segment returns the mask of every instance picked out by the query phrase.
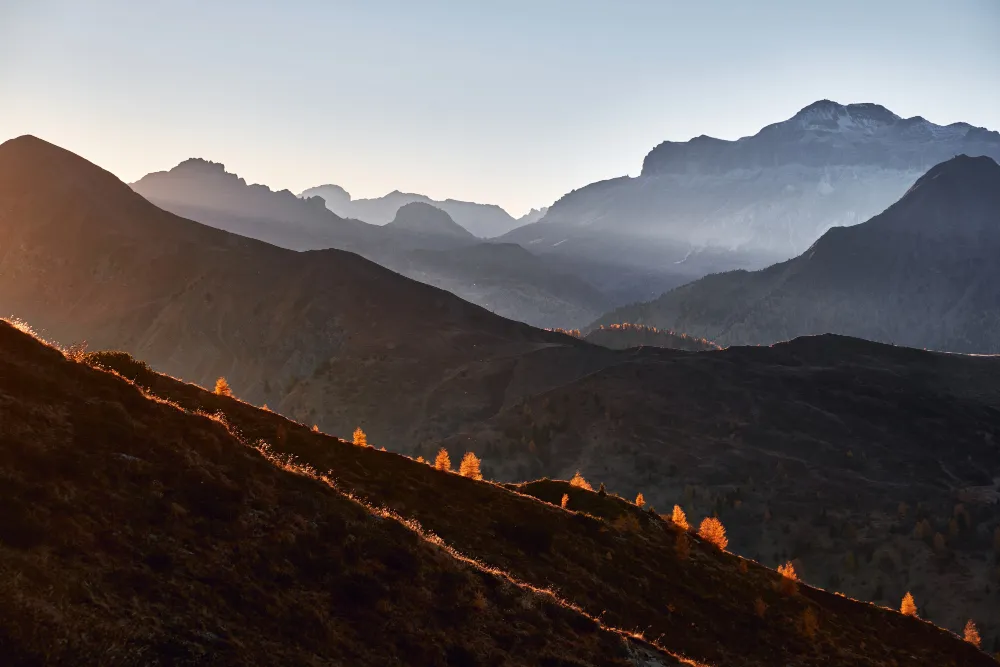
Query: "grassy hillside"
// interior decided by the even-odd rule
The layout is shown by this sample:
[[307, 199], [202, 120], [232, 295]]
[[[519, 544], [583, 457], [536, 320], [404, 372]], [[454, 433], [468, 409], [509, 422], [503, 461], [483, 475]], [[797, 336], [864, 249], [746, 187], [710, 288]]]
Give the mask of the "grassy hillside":
[[[449, 474], [399, 455], [346, 443], [251, 405], [160, 375], [124, 354], [81, 354], [77, 363], [4, 324], [0, 329], [0, 393], [5, 430], [3, 468], [8, 490], [1, 556], [17, 607], [6, 607], [0, 637], [25, 659], [53, 663], [78, 651], [99, 651], [135, 665], [145, 655], [196, 661], [210, 649], [249, 663], [265, 654], [306, 663], [349, 657], [356, 664], [378, 664], [425, 649], [430, 657], [420, 664], [625, 664], [624, 652], [646, 646], [608, 628], [636, 631], [659, 647], [658, 664], [671, 664], [665, 650], [710, 665], [991, 665], [992, 660], [952, 634], [926, 622], [803, 585], [791, 586], [777, 572], [720, 550], [653, 512], [614, 497], [551, 480], [510, 488]], [[424, 538], [395, 519], [420, 522]], [[529, 587], [558, 591], [563, 605]], [[67, 643], [45, 642], [47, 636], [63, 637]]]
[[[118, 375], [66, 359], [63, 354], [0, 322], [0, 504], [0, 652], [4, 665], [279, 665], [635, 665], [642, 656], [652, 666], [677, 664], [671, 656], [632, 636], [607, 628], [567, 602], [463, 556], [411, 520], [356, 497], [329, 472], [323, 473], [243, 434], [221, 414], [191, 410], [153, 396]], [[328, 438], [325, 446], [357, 454], [353, 446]], [[285, 420], [263, 413], [282, 428]], [[427, 467], [407, 462], [422, 474]]]

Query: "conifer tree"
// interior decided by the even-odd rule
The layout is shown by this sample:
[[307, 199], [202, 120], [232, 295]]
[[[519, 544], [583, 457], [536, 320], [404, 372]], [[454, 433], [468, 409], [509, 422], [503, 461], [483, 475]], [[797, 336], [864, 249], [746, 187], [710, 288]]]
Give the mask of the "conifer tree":
[[972, 619], [969, 619], [964, 628], [964, 634], [963, 636], [965, 641], [970, 643], [979, 648], [981, 647], [981, 638], [976, 625]]
[[451, 471], [451, 463], [450, 458], [446, 449], [442, 447], [437, 454], [434, 465], [435, 469], [443, 471]]
[[570, 485], [575, 487], [582, 488], [589, 491], [593, 491], [592, 487], [585, 479], [582, 475], [579, 470], [578, 470], [570, 481]]
[[224, 377], [219, 377], [216, 382], [215, 386], [214, 393], [218, 395], [230, 397], [232, 396], [232, 392], [230, 387], [227, 381]]
[[904, 615], [917, 617], [917, 608], [913, 597], [911, 593], [907, 592], [904, 596], [901, 603], [900, 612]]
[[643, 495], [640, 491], [635, 499], [635, 503], [637, 507], [642, 508], [645, 504], [645, 500]]
[[472, 452], [467, 452], [464, 456], [460, 464], [460, 468], [459, 472], [462, 476], [477, 480], [481, 480], [483, 478], [480, 467], [480, 459]]
[[683, 530], [689, 530], [689, 525], [685, 513], [679, 505], [675, 505], [673, 511], [671, 518], [672, 522]]
[[353, 444], [357, 446], [366, 447], [368, 446], [367, 438], [365, 432], [358, 426], [353, 433]]
[[726, 536], [724, 527], [720, 520], [714, 517], [707, 517], [702, 522], [699, 528], [699, 535], [702, 539], [711, 543], [723, 550], [728, 546], [728, 539]]

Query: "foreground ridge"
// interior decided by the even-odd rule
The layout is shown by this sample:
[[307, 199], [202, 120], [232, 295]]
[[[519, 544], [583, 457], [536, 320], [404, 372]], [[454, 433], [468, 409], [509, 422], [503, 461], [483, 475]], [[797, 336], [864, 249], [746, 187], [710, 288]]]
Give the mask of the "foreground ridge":
[[[43, 430], [37, 421], [26, 424], [53, 441], [65, 419], [79, 439], [70, 450], [80, 457], [70, 469], [106, 474], [113, 487], [87, 490], [100, 500], [114, 488], [119, 499], [136, 483], [151, 484], [154, 472], [164, 495], [148, 501], [151, 514], [169, 528], [178, 515], [189, 545], [198, 549], [205, 533], [231, 537], [234, 524], [257, 527], [253, 550], [242, 544], [227, 553], [226, 542], [157, 562], [163, 539], [131, 541], [121, 529], [107, 533], [119, 563], [132, 563], [139, 592], [163, 594], [143, 564], [149, 558], [177, 579], [193, 559], [206, 565], [223, 552], [245, 571], [251, 590], [225, 574], [202, 572], [194, 591], [222, 590], [221, 599], [244, 605], [249, 591], [261, 602], [278, 581], [287, 604], [296, 604], [295, 595], [348, 596], [350, 604], [370, 605], [350, 619], [380, 627], [407, 610], [411, 631], [443, 639], [439, 626], [418, 629], [413, 618], [431, 616], [412, 605], [440, 604], [436, 587], [423, 593], [395, 580], [390, 587], [380, 577], [399, 568], [399, 561], [424, 563], [424, 551], [430, 532], [448, 546], [446, 563], [476, 561], [480, 574], [447, 575], [496, 582], [500, 572], [535, 589], [558, 591], [562, 609], [586, 628], [595, 627], [588, 615], [611, 627], [627, 628], [669, 650], [705, 664], [885, 665], [890, 664], [991, 665], [992, 660], [961, 639], [924, 621], [800, 584], [794, 594], [783, 593], [782, 575], [714, 547], [655, 514], [616, 497], [553, 480], [505, 487], [439, 471], [395, 454], [349, 444], [250, 405], [158, 374], [123, 354], [80, 355], [81, 360], [113, 371], [98, 373], [5, 326], [0, 331], [3, 374], [31, 390], [23, 400], [38, 402], [15, 414], [61, 414], [74, 392], [87, 391], [92, 401]], [[367, 582], [362, 590], [326, 570], [318, 559], [331, 541], [336, 546], [375, 538], [349, 579]], [[412, 524], [363, 537], [353, 532], [354, 523], [332, 519], [333, 508], [355, 499], [354, 517], [397, 517], [421, 525], [423, 540]], [[58, 474], [52, 494], [81, 493], [52, 447], [33, 462]], [[544, 600], [504, 618], [529, 634], [541, 629], [537, 611], [546, 607]], [[445, 590], [451, 603], [467, 599], [466, 615], [480, 606], [471, 585]], [[586, 642], [592, 647], [614, 646], [621, 649], [623, 635], [604, 628]], [[280, 472], [234, 438], [233, 432], [265, 452], [287, 469]], [[176, 631], [164, 626], [151, 630], [163, 643], [176, 632], [191, 633], [175, 610]], [[509, 598], [491, 598], [488, 592], [503, 586], [483, 583], [486, 609], [508, 608]], [[55, 552], [46, 534], [36, 533], [21, 546]], [[170, 433], [186, 434], [161, 454], [152, 448]], [[36, 512], [57, 501], [34, 486]], [[112, 509], [121, 527], [134, 522], [120, 503]], [[240, 634], [244, 620], [226, 616], [228, 632]], [[168, 476], [159, 468], [173, 458], [185, 463]], [[285, 630], [292, 637], [309, 624], [295, 611], [296, 627]], [[302, 646], [316, 653], [326, 646], [314, 636]], [[305, 469], [320, 471], [347, 499]], [[549, 642], [579, 640], [558, 633]], [[312, 591], [305, 581], [323, 584], [320, 592]], [[29, 484], [28, 470], [19, 470], [24, 486]], [[137, 437], [120, 425], [133, 422]], [[348, 564], [355, 548], [343, 546]], [[170, 429], [149, 427], [154, 418]], [[15, 517], [28, 511], [18, 502]], [[396, 643], [413, 648], [403, 636]], [[121, 380], [133, 381], [141, 392]]]

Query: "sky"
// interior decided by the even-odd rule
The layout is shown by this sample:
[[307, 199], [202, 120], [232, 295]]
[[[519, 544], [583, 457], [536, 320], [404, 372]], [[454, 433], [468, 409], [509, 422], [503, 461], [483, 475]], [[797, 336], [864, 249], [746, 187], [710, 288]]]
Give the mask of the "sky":
[[129, 182], [193, 156], [220, 162], [249, 181], [295, 192], [324, 183], [340, 184], [356, 198], [379, 196], [395, 189], [501, 205], [516, 216], [593, 181], [639, 172], [644, 155], [659, 142], [706, 135], [734, 139], [786, 118], [813, 101], [876, 102], [903, 116], [920, 115], [940, 124], [961, 121], [1000, 130], [1000, 0], [843, 0], [822, 3], [776, 0], [605, 0], [398, 0], [285, 0], [276, 3], [253, 0], [0, 0], [0, 141], [30, 133], [82, 155]]

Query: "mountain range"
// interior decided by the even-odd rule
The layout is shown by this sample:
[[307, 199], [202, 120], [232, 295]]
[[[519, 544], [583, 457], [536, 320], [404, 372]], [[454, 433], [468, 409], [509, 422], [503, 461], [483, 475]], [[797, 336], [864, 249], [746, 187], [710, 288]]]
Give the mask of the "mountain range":
[[[903, 118], [874, 103], [843, 105], [823, 99], [804, 108], [789, 119], [765, 127], [755, 135], [731, 141], [702, 136], [686, 142], [663, 142], [647, 154], [640, 175], [589, 184], [562, 197], [549, 209], [537, 210], [517, 222], [499, 207], [394, 192], [379, 199], [353, 200], [340, 186], [322, 186], [305, 191], [298, 202], [290, 191], [272, 192], [265, 186], [249, 185], [217, 163], [191, 159], [169, 171], [151, 174], [132, 185], [141, 195], [174, 213], [291, 249], [337, 248], [352, 251], [394, 270], [442, 288], [500, 314], [547, 328], [581, 328], [611, 308], [652, 300], [670, 290], [713, 273], [763, 268], [801, 253], [829, 229], [859, 224], [889, 207], [929, 168], [959, 154], [1000, 158], [1000, 134], [961, 122], [941, 127], [920, 117]], [[494, 237], [497, 243], [520, 246], [538, 259], [522, 280], [498, 275], [489, 268], [502, 264], [508, 251], [479, 248], [475, 254], [486, 262], [478, 268], [461, 256], [470, 237], [399, 229], [391, 224], [402, 206], [415, 203], [434, 206], [476, 237]]]
[[876, 103], [842, 105], [825, 99], [805, 107], [789, 119], [765, 127], [755, 135], [731, 141], [702, 136], [683, 142], [663, 142], [646, 155], [639, 177], [622, 177], [587, 185], [560, 198], [539, 222], [515, 229], [501, 238], [539, 254], [589, 260], [607, 282], [606, 291], [620, 301], [647, 300], [668, 289], [712, 273], [735, 269], [758, 269], [800, 254], [830, 228], [858, 224], [878, 214], [902, 196], [916, 179], [936, 164], [960, 154], [1000, 158], [1000, 133], [962, 123], [940, 126], [919, 117], [902, 118]]
[[321, 197], [325, 202], [326, 207], [341, 217], [359, 219], [372, 224], [381, 225], [389, 223], [395, 216], [400, 207], [414, 202], [427, 204], [444, 211], [455, 221], [474, 235], [481, 238], [497, 237], [519, 226], [540, 220], [548, 208], [533, 209], [520, 218], [514, 218], [499, 206], [450, 199], [444, 200], [434, 200], [424, 195], [394, 191], [380, 198], [364, 199], [353, 199], [349, 193], [338, 185], [328, 184], [307, 189], [299, 195], [304, 198]]
[[167, 171], [148, 174], [130, 187], [164, 210], [225, 230], [293, 250], [341, 249], [351, 251], [402, 274], [449, 291], [504, 316], [544, 327], [587, 324], [615, 304], [594, 286], [584, 281], [568, 263], [541, 259], [528, 252], [516, 252], [516, 267], [509, 263], [513, 253], [508, 244], [486, 244], [453, 220], [446, 211], [419, 201], [398, 206], [381, 226], [339, 216], [327, 209], [320, 197], [300, 198], [287, 191], [273, 192], [265, 185], [251, 185], [237, 175], [227, 172], [222, 164], [192, 158]]
[[[693, 352], [649, 347], [615, 350], [511, 321], [339, 249], [297, 252], [207, 226], [159, 209], [107, 172], [58, 147], [29, 136], [0, 144], [0, 312], [25, 319], [47, 338], [134, 354], [161, 372], [209, 387], [223, 375], [241, 400], [223, 402], [228, 415], [245, 413], [238, 430], [256, 442], [255, 423], [280, 417], [242, 402], [265, 404], [305, 426], [344, 435], [361, 425], [373, 445], [430, 459], [442, 444], [453, 453], [476, 451], [486, 477], [511, 484], [535, 477], [566, 478], [576, 471], [629, 497], [640, 491], [661, 510], [678, 502], [699, 516], [717, 515], [726, 523], [734, 551], [769, 566], [792, 560], [805, 581], [892, 606], [909, 589], [920, 599], [922, 616], [956, 631], [972, 616], [992, 643], [1000, 630], [993, 619], [998, 590], [992, 561], [1000, 471], [997, 359], [923, 352], [838, 336], [803, 338], [771, 347], [741, 347]], [[585, 583], [603, 566], [589, 561], [564, 566], [588, 575], [571, 584], [595, 615], [618, 602], [650, 598], [640, 613], [616, 612], [615, 626], [641, 627], [640, 617], [664, 606], [659, 580], [626, 578], [624, 588], [590, 597]], [[962, 157], [913, 189], [921, 209], [971, 211], [993, 179], [946, 178], [952, 167], [986, 163]], [[507, 535], [523, 551], [535, 548], [529, 522], [506, 526], [484, 517], [483, 532], [467, 533], [462, 550], [475, 557], [488, 533]], [[436, 509], [410, 515], [423, 522], [444, 509], [435, 490], [400, 498], [401, 482], [390, 475], [377, 502], [405, 510], [422, 498]], [[286, 450], [344, 481], [352, 464], [322, 446]], [[963, 238], [988, 220], [982, 217], [939, 229], [938, 246], [947, 250], [949, 234]], [[557, 581], [551, 562], [542, 570], [522, 559], [521, 577], [540, 586]], [[100, 356], [122, 376], [136, 381], [148, 371], [113, 354]], [[183, 405], [175, 380], [150, 378], [152, 395]], [[653, 539], [650, 550], [625, 563], [657, 563], [664, 546]], [[683, 636], [670, 611], [649, 626]], [[717, 659], [709, 638], [684, 654]], [[807, 661], [798, 649], [761, 664]], [[552, 488], [519, 486], [518, 493], [549, 497]], [[493, 496], [454, 504], [455, 517]], [[838, 664], [855, 664], [859, 644], [852, 639], [851, 657], [837, 656]], [[364, 463], [349, 476], [371, 481], [371, 467]], [[220, 405], [191, 406], [184, 409], [212, 414]], [[504, 566], [512, 569], [520, 556], [505, 551]], [[830, 664], [830, 654], [816, 654], [813, 664]]]
[[903, 345], [956, 352], [1000, 353], [1000, 270], [995, 259], [1000, 255], [1000, 166], [992, 158], [962, 156], [940, 163], [918, 179], [900, 200], [862, 225], [830, 229], [799, 257], [756, 272], [739, 271], [712, 275], [669, 292], [651, 302], [624, 307], [603, 317], [604, 323], [627, 321], [680, 330], [727, 344], [767, 344], [803, 335], [832, 332]]

